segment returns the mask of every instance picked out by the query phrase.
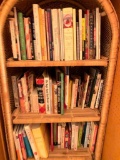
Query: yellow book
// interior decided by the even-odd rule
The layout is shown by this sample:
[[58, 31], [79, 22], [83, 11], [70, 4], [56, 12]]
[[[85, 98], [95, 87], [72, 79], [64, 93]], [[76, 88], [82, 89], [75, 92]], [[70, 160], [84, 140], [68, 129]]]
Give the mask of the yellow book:
[[31, 124], [31, 128], [33, 135], [34, 138], [36, 143], [39, 154], [41, 158], [47, 158], [49, 153], [49, 140], [48, 135], [47, 128], [46, 124]]
[[86, 40], [86, 33], [85, 22], [85, 18], [82, 18], [82, 40]]
[[40, 33], [41, 42], [41, 46], [42, 60], [47, 60], [47, 51], [46, 36], [45, 21], [45, 13], [44, 9], [40, 8], [39, 9], [39, 19]]

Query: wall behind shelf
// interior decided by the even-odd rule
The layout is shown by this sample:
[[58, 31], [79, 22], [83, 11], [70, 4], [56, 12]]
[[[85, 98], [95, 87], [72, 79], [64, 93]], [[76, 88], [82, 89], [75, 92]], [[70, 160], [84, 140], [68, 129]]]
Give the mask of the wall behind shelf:
[[[110, 108], [109, 113], [107, 126], [106, 131], [104, 145], [103, 149], [102, 160], [120, 160], [120, 86], [119, 88], [120, 84], [120, 50], [119, 50], [117, 63], [114, 82], [113, 86], [113, 90], [110, 104]], [[120, 22], [120, 4], [119, 0], [111, 0], [116, 11]]]

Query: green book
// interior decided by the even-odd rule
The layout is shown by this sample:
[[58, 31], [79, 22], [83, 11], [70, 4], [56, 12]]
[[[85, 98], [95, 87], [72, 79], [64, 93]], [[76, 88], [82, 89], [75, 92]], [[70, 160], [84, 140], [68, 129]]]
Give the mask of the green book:
[[19, 32], [20, 40], [20, 44], [21, 58], [22, 60], [26, 60], [27, 59], [26, 48], [25, 37], [24, 26], [23, 13], [19, 12], [18, 13], [18, 20]]

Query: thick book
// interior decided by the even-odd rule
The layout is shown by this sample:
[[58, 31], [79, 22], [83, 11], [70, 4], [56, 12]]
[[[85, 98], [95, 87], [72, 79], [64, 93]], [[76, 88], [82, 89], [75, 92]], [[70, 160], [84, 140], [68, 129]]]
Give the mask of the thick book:
[[15, 23], [14, 21], [15, 25], [15, 32], [17, 45], [17, 56], [18, 60], [21, 60], [21, 56], [20, 43], [19, 34], [18, 23], [17, 10], [15, 6], [13, 9], [14, 13], [14, 17]]
[[39, 113], [39, 109], [38, 98], [37, 88], [34, 88], [34, 89], [30, 95], [30, 98], [31, 110], [32, 113]]
[[26, 48], [25, 35], [24, 26], [24, 22], [23, 13], [22, 12], [18, 12], [18, 21], [19, 31], [20, 39], [20, 43], [21, 57], [22, 60], [26, 60], [27, 58]]
[[40, 160], [40, 156], [38, 152], [37, 146], [34, 138], [33, 135], [30, 124], [25, 124], [24, 127], [26, 133], [31, 146], [32, 150], [35, 160]]
[[55, 147], [58, 143], [58, 124], [57, 123], [53, 123], [53, 143]]
[[41, 158], [46, 158], [48, 157], [49, 149], [49, 143], [48, 132], [47, 127], [45, 123], [41, 124], [31, 124], [31, 128], [33, 135], [33, 136], [35, 140], [35, 142], [37, 146], [39, 154]]
[[35, 59], [38, 60], [42, 60], [41, 45], [40, 29], [40, 28], [39, 24], [40, 26], [39, 19], [39, 5], [37, 4], [33, 4], [33, 13], [34, 21], [35, 35], [35, 45], [36, 43], [35, 48]]
[[25, 35], [26, 44], [27, 58], [27, 59], [31, 60], [29, 59], [34, 59], [34, 52], [32, 40], [32, 36], [31, 25], [31, 21], [30, 17], [24, 17], [24, 21]]
[[18, 60], [18, 52], [16, 39], [15, 28], [14, 22], [14, 18], [11, 18], [9, 21], [10, 32], [11, 38], [12, 50], [13, 58], [14, 60]]
[[47, 50], [46, 35], [46, 30], [45, 26], [46, 28], [45, 23], [45, 10], [39, 7], [39, 21], [40, 31], [41, 45], [41, 50], [42, 60], [47, 60]]
[[44, 81], [44, 77], [42, 76], [38, 77], [40, 76], [36, 77], [36, 84], [38, 96], [38, 100], [39, 110], [40, 113], [46, 113], [45, 97], [45, 93], [44, 95], [45, 91]]
[[63, 8], [63, 24], [64, 40], [64, 46], [65, 54], [65, 58], [66, 62], [67, 60], [71, 60], [75, 59], [73, 57], [74, 45], [74, 41], [73, 26], [73, 10], [70, 6], [70, 8]]

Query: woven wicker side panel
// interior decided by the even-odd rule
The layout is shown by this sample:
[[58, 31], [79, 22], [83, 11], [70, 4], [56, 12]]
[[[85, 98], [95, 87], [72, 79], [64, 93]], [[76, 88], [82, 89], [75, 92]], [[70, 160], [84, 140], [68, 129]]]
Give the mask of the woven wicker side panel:
[[102, 160], [110, 160], [110, 156], [111, 158], [111, 160], [119, 160], [120, 158], [120, 87], [119, 89], [120, 83], [120, 56], [120, 52], [119, 52], [117, 64], [115, 75], [113, 89], [112, 95], [111, 99], [110, 108], [108, 119], [108, 121], [107, 125], [105, 138], [103, 152]]

